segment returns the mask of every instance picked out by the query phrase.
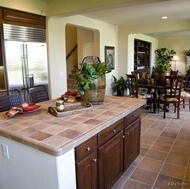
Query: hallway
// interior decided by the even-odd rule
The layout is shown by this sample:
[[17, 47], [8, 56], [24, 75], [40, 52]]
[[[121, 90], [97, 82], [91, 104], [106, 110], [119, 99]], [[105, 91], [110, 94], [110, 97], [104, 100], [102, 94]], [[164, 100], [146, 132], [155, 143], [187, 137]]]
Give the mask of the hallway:
[[181, 106], [180, 115], [180, 120], [176, 119], [176, 114], [173, 113], [173, 107], [171, 104], [170, 108], [170, 112], [166, 114], [166, 119], [163, 119], [163, 112], [161, 111], [155, 114], [151, 113], [147, 110], [142, 110], [141, 119], [142, 117], [141, 138], [141, 147], [140, 154], [137, 158], [133, 163], [112, 188], [113, 189], [180, 189], [190, 189], [190, 113], [187, 106], [184, 110]]

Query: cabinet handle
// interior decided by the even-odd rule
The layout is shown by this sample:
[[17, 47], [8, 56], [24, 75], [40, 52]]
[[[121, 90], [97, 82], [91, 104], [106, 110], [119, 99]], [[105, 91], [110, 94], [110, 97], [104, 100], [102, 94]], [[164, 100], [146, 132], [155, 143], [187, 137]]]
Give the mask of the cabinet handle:
[[126, 132], [126, 135], [129, 135], [129, 132]]
[[122, 136], [122, 138], [125, 138], [125, 136]]
[[90, 147], [88, 147], [87, 146], [86, 151], [90, 151]]
[[97, 159], [93, 159], [93, 162], [97, 162]]
[[117, 132], [116, 131], [116, 129], [112, 130], [113, 133]]

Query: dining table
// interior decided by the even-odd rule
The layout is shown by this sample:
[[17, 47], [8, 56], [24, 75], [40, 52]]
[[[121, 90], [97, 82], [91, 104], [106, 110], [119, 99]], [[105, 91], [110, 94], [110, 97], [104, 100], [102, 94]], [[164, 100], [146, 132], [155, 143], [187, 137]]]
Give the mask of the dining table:
[[158, 108], [158, 99], [159, 95], [163, 93], [164, 91], [164, 83], [162, 83], [154, 81], [155, 82], [139, 82], [137, 86], [139, 90], [141, 87], [141, 89], [144, 88], [148, 89], [148, 93], [154, 94], [153, 95], [153, 113], [156, 113], [156, 111]]

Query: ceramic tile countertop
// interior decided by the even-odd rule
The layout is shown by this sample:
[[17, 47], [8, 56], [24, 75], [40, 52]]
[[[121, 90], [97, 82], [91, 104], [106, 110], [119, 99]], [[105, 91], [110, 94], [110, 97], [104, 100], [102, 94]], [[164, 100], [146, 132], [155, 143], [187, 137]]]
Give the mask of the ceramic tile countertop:
[[47, 112], [49, 106], [55, 106], [55, 100], [51, 100], [40, 103], [41, 109], [38, 111], [32, 113], [15, 115], [15, 116], [7, 120], [4, 117], [5, 112], [0, 113], [0, 135], [32, 147], [47, 153], [55, 156], [59, 156], [90, 138], [117, 121], [121, 119], [135, 110], [139, 108], [145, 104], [145, 100], [125, 97], [110, 96], [106, 96], [103, 104], [99, 105], [94, 105], [91, 111], [84, 113], [77, 114], [73, 115], [69, 115], [61, 117], [56, 117]]

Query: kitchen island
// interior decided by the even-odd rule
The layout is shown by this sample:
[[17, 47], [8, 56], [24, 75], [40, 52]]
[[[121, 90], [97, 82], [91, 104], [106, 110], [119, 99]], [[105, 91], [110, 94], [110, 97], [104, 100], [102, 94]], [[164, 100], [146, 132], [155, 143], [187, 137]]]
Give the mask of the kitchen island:
[[55, 117], [49, 113], [47, 110], [49, 106], [55, 106], [55, 100], [51, 100], [44, 102], [38, 104], [42, 107], [39, 111], [28, 114], [20, 114], [7, 120], [3, 118], [4, 113], [0, 113], [0, 139], [1, 149], [3, 144], [7, 154], [0, 153], [0, 189], [13, 189], [17, 188], [22, 189], [63, 189], [67, 188], [72, 189], [76, 188], [75, 148], [86, 141], [117, 122], [121, 120], [133, 112], [141, 108], [145, 104], [145, 100], [122, 97], [106, 96], [103, 105], [94, 105], [91, 111], [84, 113], [59, 117]]

